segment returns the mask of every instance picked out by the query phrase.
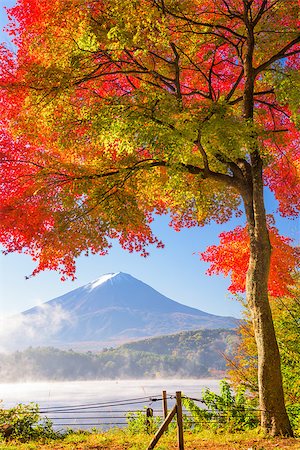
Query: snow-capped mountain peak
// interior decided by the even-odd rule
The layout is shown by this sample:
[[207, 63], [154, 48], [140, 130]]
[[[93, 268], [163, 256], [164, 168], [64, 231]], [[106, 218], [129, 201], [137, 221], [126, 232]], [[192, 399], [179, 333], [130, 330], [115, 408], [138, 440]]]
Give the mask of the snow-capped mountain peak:
[[120, 272], [116, 272], [118, 273], [111, 273], [105, 274], [101, 276], [97, 279], [90, 283], [88, 285], [89, 290], [91, 291], [102, 284], [120, 274]]
[[[94, 347], [101, 348], [105, 346], [136, 339], [173, 333], [180, 331], [204, 328], [214, 329], [219, 328], [233, 328], [237, 326], [237, 319], [213, 315], [179, 303], [166, 297], [145, 283], [128, 274], [121, 272], [104, 274], [97, 279], [83, 286], [69, 292], [46, 303], [23, 312], [22, 316], [26, 323], [30, 323], [34, 329], [36, 338], [32, 343], [25, 345], [44, 345], [58, 347], [74, 348], [79, 345], [88, 348], [90, 344]], [[59, 318], [64, 319], [59, 322], [59, 327], [45, 326], [51, 323], [56, 311], [59, 311]]]

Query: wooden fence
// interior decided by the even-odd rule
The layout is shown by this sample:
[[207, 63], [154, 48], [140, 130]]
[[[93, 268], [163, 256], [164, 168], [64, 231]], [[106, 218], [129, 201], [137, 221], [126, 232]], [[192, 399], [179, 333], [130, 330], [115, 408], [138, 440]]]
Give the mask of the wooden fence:
[[172, 409], [171, 409], [169, 413], [167, 411], [167, 400], [166, 391], [163, 391], [163, 408], [165, 420], [164, 421], [147, 448], [147, 450], [153, 450], [158, 442], [159, 440], [168, 428], [169, 425], [175, 416], [176, 414], [177, 426], [178, 450], [184, 450], [183, 424], [182, 409], [181, 392], [179, 391], [176, 392], [176, 402]]

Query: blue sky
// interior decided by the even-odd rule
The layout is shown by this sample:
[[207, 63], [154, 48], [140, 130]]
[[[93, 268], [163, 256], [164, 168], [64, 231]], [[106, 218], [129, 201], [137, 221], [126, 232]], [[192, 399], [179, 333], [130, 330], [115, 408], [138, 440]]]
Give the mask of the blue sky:
[[[180, 302], [214, 314], [240, 316], [241, 307], [238, 302], [234, 300], [227, 290], [229, 282], [222, 277], [209, 277], [204, 274], [208, 266], [199, 260], [198, 252], [204, 250], [206, 246], [218, 242], [218, 234], [237, 225], [237, 221], [232, 221], [224, 226], [212, 224], [203, 228], [186, 229], [178, 233], [168, 227], [168, 217], [159, 217], [154, 223], [153, 228], [158, 237], [165, 243], [165, 249], [150, 248], [150, 256], [145, 259], [136, 254], [130, 254], [121, 249], [117, 242], [108, 256], [81, 257], [77, 261], [77, 281], [60, 282], [60, 274], [52, 272], [42, 273], [26, 281], [25, 276], [30, 275], [35, 266], [28, 256], [15, 254], [5, 256], [0, 254], [0, 315], [7, 315], [17, 313], [35, 305], [49, 300], [89, 282], [97, 278], [104, 273], [122, 271], [130, 274], [150, 285], [165, 295]], [[299, 238], [300, 232], [299, 221], [290, 221], [279, 219], [281, 233], [291, 235], [299, 245]], [[266, 202], [270, 213], [276, 208], [276, 204], [272, 196], [268, 192]], [[6, 21], [6, 13], [1, 6], [0, 15], [0, 28], [2, 29]], [[14, 0], [4, 0], [4, 5], [9, 6], [13, 5]], [[8, 37], [0, 31], [0, 41], [4, 41]]]
[[200, 261], [197, 251], [204, 250], [207, 244], [217, 241], [217, 235], [222, 229], [217, 226], [210, 226], [206, 228], [182, 230], [178, 233], [168, 228], [168, 217], [161, 217], [155, 222], [153, 227], [165, 244], [165, 249], [150, 248], [150, 256], [145, 259], [136, 254], [130, 254], [121, 249], [117, 242], [108, 256], [102, 256], [82, 257], [78, 259], [77, 281], [61, 282], [59, 274], [50, 272], [42, 273], [26, 281], [24, 276], [30, 274], [34, 267], [29, 257], [22, 255], [0, 256], [1, 284], [1, 307], [2, 313], [14, 313], [57, 296], [97, 278], [104, 273], [121, 271], [128, 273], [145, 282], [169, 297], [182, 303], [213, 313], [223, 315], [238, 315], [240, 308], [236, 301], [229, 300], [227, 292], [227, 281], [220, 277], [209, 277], [205, 275], [206, 265]]

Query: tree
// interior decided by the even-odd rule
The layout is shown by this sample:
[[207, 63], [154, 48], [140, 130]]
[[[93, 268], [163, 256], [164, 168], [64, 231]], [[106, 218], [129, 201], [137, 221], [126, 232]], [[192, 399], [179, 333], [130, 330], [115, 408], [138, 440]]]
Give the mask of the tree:
[[[299, 293], [300, 293], [299, 275], [295, 275], [295, 284], [287, 295], [271, 299], [271, 306], [274, 320], [274, 324], [282, 362], [282, 370], [284, 391], [287, 405], [289, 406], [292, 416], [294, 412], [299, 427], [299, 415], [300, 393], [299, 389], [300, 371], [300, 327], [299, 323], [300, 309]], [[233, 359], [229, 358], [228, 363], [230, 370], [230, 378], [234, 386], [243, 386], [254, 395], [257, 396], [258, 391], [257, 376], [257, 349], [256, 349], [252, 323], [249, 316], [249, 312], [245, 311], [243, 323], [239, 326], [240, 343], [236, 350]]]
[[146, 255], [147, 244], [163, 245], [151, 232], [150, 224], [156, 214], [170, 213], [174, 229], [205, 224], [213, 220], [223, 223], [234, 214], [245, 212], [250, 251], [246, 280], [247, 303], [251, 311], [258, 351], [258, 373], [262, 426], [273, 434], [292, 434], [284, 403], [279, 355], [268, 298], [268, 284], [271, 250], [264, 200], [264, 185], [275, 193], [282, 215], [298, 216], [300, 207], [298, 106], [300, 37], [297, 19], [299, 10], [297, 0], [218, 0], [206, 2], [199, 0], [106, 0], [52, 0], [18, 0], [16, 7], [10, 10], [10, 32], [18, 49], [16, 57], [3, 47], [1, 53], [1, 169], [1, 241], [8, 251], [25, 251], [38, 261], [37, 272], [46, 268], [60, 270], [64, 276], [73, 276], [75, 269], [74, 259], [83, 252], [101, 253], [109, 250], [111, 239], [117, 238], [125, 249]]

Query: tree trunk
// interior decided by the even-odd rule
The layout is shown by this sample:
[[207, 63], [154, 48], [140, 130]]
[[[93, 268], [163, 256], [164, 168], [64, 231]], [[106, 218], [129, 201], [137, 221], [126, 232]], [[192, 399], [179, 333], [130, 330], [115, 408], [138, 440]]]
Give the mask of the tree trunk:
[[285, 408], [279, 353], [268, 296], [268, 280], [270, 264], [271, 248], [267, 226], [263, 195], [262, 164], [259, 154], [254, 154], [252, 158], [252, 183], [247, 190], [247, 194], [243, 196], [247, 217], [250, 241], [250, 258], [246, 281], [247, 303], [251, 312], [258, 355], [258, 376], [259, 402], [261, 413], [261, 426], [268, 434], [277, 435], [292, 436], [293, 432]]

